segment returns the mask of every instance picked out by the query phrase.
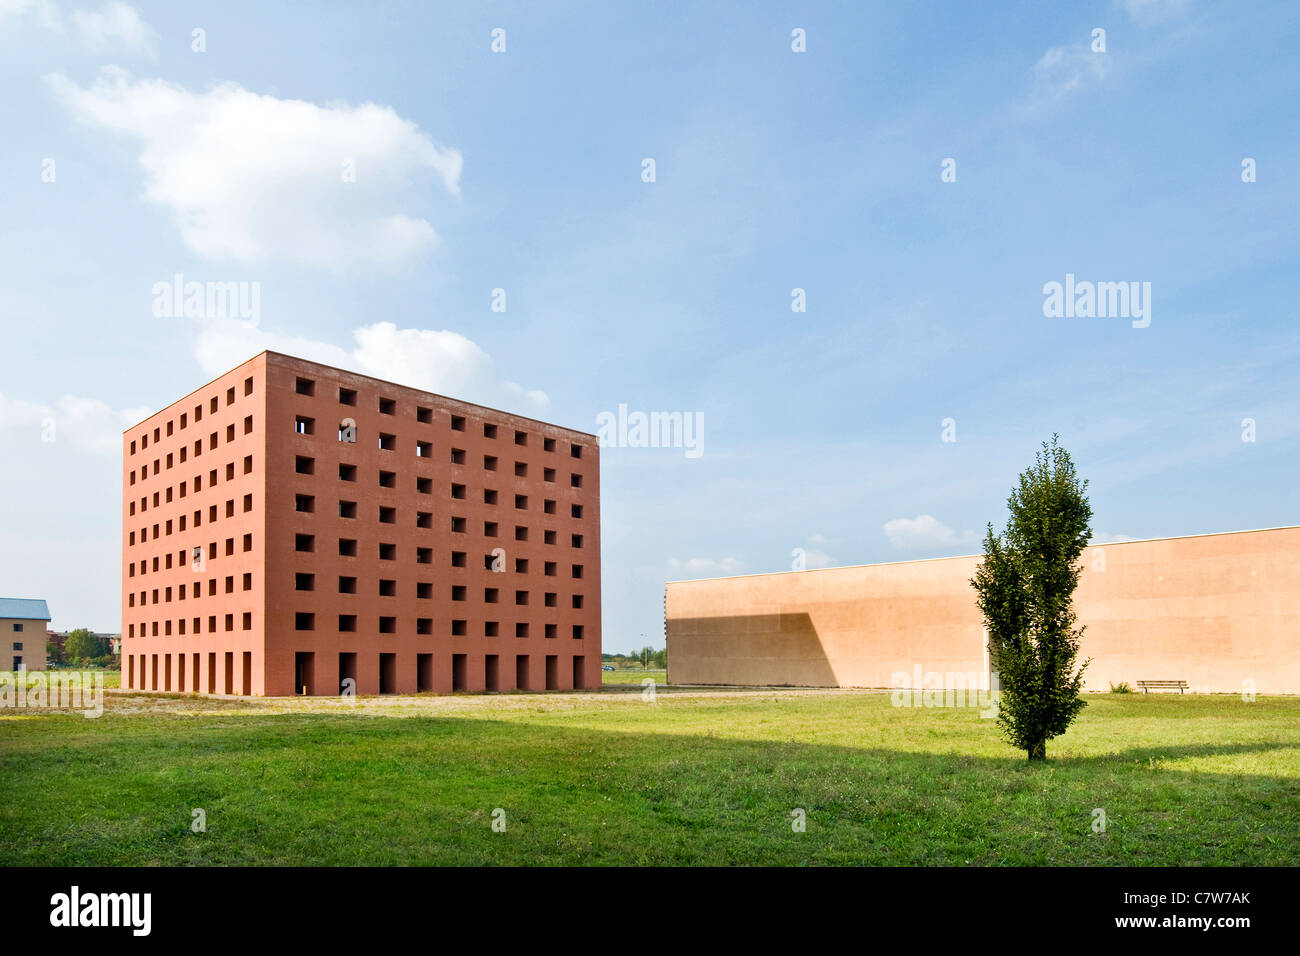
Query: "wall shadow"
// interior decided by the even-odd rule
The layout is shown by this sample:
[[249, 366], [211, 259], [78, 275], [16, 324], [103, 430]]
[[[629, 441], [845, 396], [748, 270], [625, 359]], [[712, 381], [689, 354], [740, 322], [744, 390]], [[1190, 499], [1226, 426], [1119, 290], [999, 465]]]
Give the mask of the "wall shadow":
[[[808, 613], [757, 609], [751, 612], [724, 615], [672, 618], [667, 621], [668, 683], [702, 686], [743, 686], [748, 685], [830, 687], [839, 686], [821, 639]], [[771, 680], [773, 670], [789, 679]]]

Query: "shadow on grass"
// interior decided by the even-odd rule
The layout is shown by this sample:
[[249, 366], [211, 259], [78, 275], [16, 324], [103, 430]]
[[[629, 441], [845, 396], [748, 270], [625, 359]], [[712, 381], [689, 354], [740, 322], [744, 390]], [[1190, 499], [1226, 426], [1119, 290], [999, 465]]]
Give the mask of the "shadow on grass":
[[1046, 766], [1061, 765], [1073, 766], [1094, 763], [1112, 764], [1117, 761], [1147, 763], [1151, 761], [1175, 761], [1179, 759], [1265, 753], [1273, 751], [1300, 750], [1300, 740], [1290, 743], [1270, 741], [1230, 744], [1217, 744], [1209, 743], [1186, 745], [1136, 747], [1112, 753], [1083, 756], [1053, 756], [1050, 750]]
[[[1294, 823], [1300, 816], [1300, 790], [1294, 777], [1254, 772], [1198, 773], [1147, 764], [1193, 757], [1264, 755], [1289, 745], [1269, 742], [1148, 746], [1030, 766], [1023, 758], [910, 752], [898, 749], [732, 739], [705, 735], [630, 732], [479, 718], [287, 714], [274, 716], [174, 717], [163, 723], [132, 716], [91, 728], [73, 722], [19, 748], [10, 743], [40, 728], [7, 732], [0, 753], [0, 863], [84, 865], [199, 864], [596, 864], [1297, 865]], [[196, 808], [206, 814], [206, 833], [190, 829]], [[1106, 832], [1093, 832], [1096, 809], [1106, 812]], [[805, 813], [806, 831], [795, 831], [796, 810]]]

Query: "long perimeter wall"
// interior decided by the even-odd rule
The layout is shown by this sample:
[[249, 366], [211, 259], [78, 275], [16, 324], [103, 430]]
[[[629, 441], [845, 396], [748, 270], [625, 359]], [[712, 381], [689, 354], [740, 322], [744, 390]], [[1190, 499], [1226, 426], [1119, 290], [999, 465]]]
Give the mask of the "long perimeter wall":
[[[668, 583], [665, 596], [669, 682], [685, 684], [896, 687], [896, 674], [978, 674], [987, 677], [988, 665], [982, 623], [969, 582], [981, 556]], [[1086, 690], [1103, 691], [1114, 681], [1185, 679], [1193, 692], [1300, 694], [1300, 527], [1285, 528], [1095, 545], [1086, 549], [1075, 604], [1080, 623], [1086, 625], [1080, 657], [1093, 659], [1086, 673]]]

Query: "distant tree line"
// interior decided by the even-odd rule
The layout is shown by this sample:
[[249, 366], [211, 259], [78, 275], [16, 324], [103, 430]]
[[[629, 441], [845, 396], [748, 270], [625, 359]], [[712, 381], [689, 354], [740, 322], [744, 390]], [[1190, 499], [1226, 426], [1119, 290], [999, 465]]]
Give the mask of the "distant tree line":
[[626, 653], [612, 654], [606, 653], [601, 655], [604, 664], [611, 664], [619, 668], [666, 669], [667, 663], [667, 648], [657, 649], [647, 646], [639, 650]]
[[113, 654], [109, 640], [82, 627], [69, 632], [61, 645], [55, 641], [46, 641], [47, 661], [49, 665], [114, 667], [119, 665], [119, 658]]

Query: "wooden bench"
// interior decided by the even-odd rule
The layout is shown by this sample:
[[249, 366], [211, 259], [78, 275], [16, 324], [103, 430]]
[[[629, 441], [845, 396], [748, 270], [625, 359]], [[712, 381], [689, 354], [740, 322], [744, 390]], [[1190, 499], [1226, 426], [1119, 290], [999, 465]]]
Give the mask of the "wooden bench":
[[1190, 687], [1187, 682], [1183, 680], [1139, 680], [1138, 685], [1144, 694], [1150, 689], [1178, 689], [1180, 694]]

